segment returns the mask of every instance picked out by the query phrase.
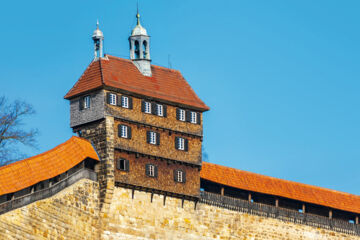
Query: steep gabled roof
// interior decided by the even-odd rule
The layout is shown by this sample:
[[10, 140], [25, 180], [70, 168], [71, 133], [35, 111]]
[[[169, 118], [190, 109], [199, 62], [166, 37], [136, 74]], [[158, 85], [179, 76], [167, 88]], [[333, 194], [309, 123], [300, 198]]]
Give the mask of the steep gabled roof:
[[300, 183], [279, 179], [245, 171], [223, 166], [205, 162], [203, 162], [201, 173], [201, 178], [207, 180], [224, 185], [240, 189], [266, 194], [292, 199], [300, 201], [324, 206], [349, 212], [360, 213], [360, 196], [328, 189]]
[[78, 164], [87, 158], [90, 158], [95, 160], [99, 160], [98, 156], [90, 142], [84, 139], [74, 136], [67, 141], [48, 151], [38, 155], [1, 167], [0, 168], [0, 195], [15, 192], [24, 189], [44, 180], [50, 179], [65, 172]]
[[105, 56], [107, 57], [91, 63], [77, 82], [70, 91], [66, 94], [65, 99], [70, 99], [82, 93], [105, 86], [116, 88], [142, 95], [175, 103], [179, 103], [188, 106], [197, 108], [203, 111], [209, 110], [209, 108], [196, 94], [179, 71], [153, 65], [151, 66], [152, 76], [150, 77], [142, 75], [132, 61], [108, 55]]

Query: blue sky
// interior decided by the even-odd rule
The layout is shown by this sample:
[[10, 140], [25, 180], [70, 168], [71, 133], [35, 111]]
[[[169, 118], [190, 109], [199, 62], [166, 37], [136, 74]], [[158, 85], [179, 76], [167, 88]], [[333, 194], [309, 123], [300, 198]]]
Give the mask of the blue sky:
[[[198, 94], [212, 109], [204, 115], [204, 146], [211, 162], [281, 178], [353, 193], [359, 194], [360, 144], [359, 80], [360, 30], [359, 1], [337, 1], [333, 0], [275, 1], [262, 0], [252, 1], [159, 1], [139, 1], [143, 25], [151, 36], [151, 54], [154, 64], [168, 66], [169, 54], [173, 68], [179, 69]], [[105, 53], [121, 57], [128, 57], [128, 36], [135, 25], [136, 1], [124, 0], [88, 1], [49, 1], [39, 0], [35, 1], [7, 1], [2, 3], [0, 66], [1, 93], [11, 100], [20, 98], [29, 102], [36, 108], [37, 115], [28, 120], [26, 126], [38, 128], [40, 132], [38, 150], [23, 149], [32, 155], [45, 151], [68, 139], [72, 134], [69, 124], [69, 104], [63, 97], [81, 75], [93, 57], [91, 36], [98, 18], [105, 36]]]

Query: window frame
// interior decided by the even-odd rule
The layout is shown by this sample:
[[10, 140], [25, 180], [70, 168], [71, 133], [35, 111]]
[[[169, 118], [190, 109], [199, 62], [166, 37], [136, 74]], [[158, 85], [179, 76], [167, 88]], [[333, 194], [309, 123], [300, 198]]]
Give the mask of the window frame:
[[196, 124], [198, 123], [197, 114], [197, 112], [195, 112], [191, 111], [190, 114], [191, 114], [190, 121], [191, 123]]
[[[161, 104], [156, 104], [156, 115], [159, 116], [164, 117], [164, 106]], [[161, 115], [160, 113], [161, 111]]]
[[[121, 125], [121, 130], [120, 137], [124, 138], [128, 138], [129, 136], [128, 131], [129, 133], [129, 127], [125, 125]], [[123, 134], [124, 132], [124, 136]]]
[[184, 109], [180, 109], [179, 107], [179, 119], [180, 121], [184, 121], [185, 123], [186, 119], [186, 111]]
[[152, 103], [147, 101], [144, 101], [145, 106], [144, 107], [144, 113], [151, 114], [152, 112], [152, 106], [151, 108]]
[[158, 176], [158, 174], [157, 165], [150, 163], [148, 164], [146, 164], [145, 167], [145, 175], [152, 178], [157, 178]]
[[[129, 160], [122, 158], [115, 160], [117, 161], [116, 164], [116, 169], [120, 171], [127, 171], [128, 173], [129, 169]], [[122, 166], [121, 162], [123, 162], [123, 168], [121, 168], [121, 164]]]
[[84, 109], [89, 109], [91, 106], [91, 96], [89, 95], [87, 95], [83, 97], [83, 102], [82, 100], [83, 108]]
[[149, 138], [149, 143], [153, 145], [156, 145], [157, 143], [157, 133], [152, 131], [150, 131]]
[[130, 108], [130, 100], [128, 96], [126, 96], [122, 95], [121, 98], [121, 107], [126, 108]]
[[113, 93], [109, 93], [109, 104], [115, 106], [117, 106], [117, 95]]
[[180, 169], [175, 169], [173, 173], [174, 174], [173, 178], [174, 176], [174, 181], [178, 183], [182, 183], [185, 184], [186, 182], [186, 172], [184, 170]]

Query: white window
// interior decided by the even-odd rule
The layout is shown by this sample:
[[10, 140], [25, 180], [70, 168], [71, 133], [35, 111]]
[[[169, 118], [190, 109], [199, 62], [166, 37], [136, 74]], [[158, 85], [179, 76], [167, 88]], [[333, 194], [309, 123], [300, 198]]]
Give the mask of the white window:
[[196, 125], [197, 121], [197, 113], [195, 112], [191, 112], [191, 123], [195, 123]]
[[121, 96], [121, 106], [125, 108], [129, 108], [129, 97], [125, 96]]
[[110, 93], [109, 102], [111, 105], [117, 105], [117, 95], [112, 93]]
[[157, 104], [157, 115], [159, 116], [163, 116], [163, 105], [159, 104]]
[[179, 182], [183, 182], [183, 172], [181, 171], [177, 171], [177, 181]]
[[149, 170], [148, 168], [149, 176], [154, 177], [155, 175], [155, 166], [153, 165], [149, 165]]
[[145, 112], [146, 113], [151, 113], [151, 103], [149, 102], [145, 102], [145, 110], [144, 108]]
[[185, 119], [185, 110], [181, 109], [179, 109], [179, 120], [181, 121], [185, 121], [186, 117]]
[[90, 96], [85, 96], [83, 100], [83, 103], [84, 109], [90, 108]]
[[150, 133], [149, 137], [150, 135], [149, 142], [151, 144], [157, 144], [157, 140], [156, 142], [157, 138], [156, 140], [157, 134], [154, 132], [150, 132]]
[[121, 126], [121, 137], [126, 138], [128, 138], [128, 126], [122, 125]]
[[178, 138], [178, 149], [181, 150], [185, 150], [185, 139], [183, 138]]

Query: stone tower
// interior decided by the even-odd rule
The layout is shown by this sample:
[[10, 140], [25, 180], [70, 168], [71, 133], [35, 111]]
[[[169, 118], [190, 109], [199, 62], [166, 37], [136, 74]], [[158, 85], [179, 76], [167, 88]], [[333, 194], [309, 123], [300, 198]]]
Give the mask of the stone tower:
[[202, 161], [202, 154], [201, 150], [203, 134], [202, 113], [209, 109], [198, 97], [179, 71], [150, 64], [150, 52], [149, 37], [146, 30], [140, 24], [140, 15], [137, 14], [137, 24], [129, 37], [130, 45], [130, 60], [107, 55], [97, 55], [71, 90], [66, 94], [65, 99], [70, 100], [71, 126], [79, 136], [91, 140], [102, 160], [97, 170], [101, 189], [101, 198], [105, 204], [111, 198], [114, 185], [118, 186], [146, 191], [195, 201], [199, 197], [200, 183], [200, 172]]

